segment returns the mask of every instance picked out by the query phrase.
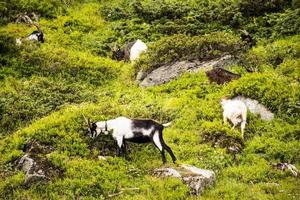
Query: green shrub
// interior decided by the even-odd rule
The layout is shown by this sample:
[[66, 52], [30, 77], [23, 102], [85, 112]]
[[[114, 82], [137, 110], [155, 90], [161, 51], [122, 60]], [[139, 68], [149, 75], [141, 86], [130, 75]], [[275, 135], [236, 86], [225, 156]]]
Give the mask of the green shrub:
[[6, 23], [14, 19], [18, 14], [22, 13], [26, 13], [35, 12], [35, 13], [44, 17], [51, 17], [49, 18], [55, 17], [58, 13], [62, 13], [66, 11], [67, 6], [69, 6], [75, 2], [70, 0], [64, 2], [57, 0], [53, 0], [49, 1], [45, 0], [33, 0], [35, 1], [29, 0], [18, 1], [14, 0], [5, 0], [1, 2], [0, 8], [1, 12], [0, 16], [1, 20], [0, 19], [0, 24]]
[[226, 54], [224, 53], [237, 54], [241, 49], [241, 44], [238, 38], [231, 34], [222, 32], [218, 32], [201, 36], [190, 37], [185, 35], [177, 35], [169, 37], [164, 38], [160, 40], [153, 45], [149, 47], [147, 54], [138, 61], [136, 65], [136, 68], [145, 70], [150, 71], [163, 65], [168, 64], [172, 62], [186, 60], [203, 60], [212, 59], [220, 56]]
[[263, 71], [265, 66], [271, 65], [274, 69], [284, 61], [284, 59], [288, 59], [299, 58], [300, 54], [300, 44], [299, 46], [300, 37], [297, 35], [292, 37], [287, 37], [287, 38], [275, 41], [273, 43], [269, 43], [265, 45], [258, 46], [252, 49], [248, 52], [245, 54], [247, 64], [246, 68], [247, 68], [251, 71]]
[[266, 14], [264, 13], [277, 12], [283, 10], [285, 6], [289, 6], [291, 5], [291, 1], [278, 0], [272, 1], [271, 2], [267, 0], [254, 0], [256, 1], [250, 0], [240, 0], [239, 3], [240, 10], [243, 15], [247, 17], [256, 16], [260, 16]]
[[300, 82], [300, 58], [296, 59], [287, 59], [283, 61], [284, 62], [280, 64], [277, 69], [278, 72], [284, 75], [292, 78], [292, 79], [297, 81]]
[[[32, 77], [31, 79], [23, 81], [17, 81], [10, 78], [1, 83], [0, 98], [0, 120], [1, 134], [6, 134], [26, 125], [35, 119], [37, 119], [59, 109], [66, 104], [71, 104], [92, 101], [96, 101], [97, 95], [90, 89], [91, 87], [85, 84], [65, 81], [61, 79], [50, 79], [46, 78]], [[12, 123], [12, 118], [15, 121]]]
[[282, 116], [299, 116], [299, 94], [299, 83], [291, 83], [287, 78], [278, 75], [274, 73], [256, 73], [248, 74], [244, 76], [240, 79], [236, 81], [230, 83], [226, 86], [225, 90], [232, 96], [244, 95], [243, 96], [258, 100], [258, 101], [272, 111]]

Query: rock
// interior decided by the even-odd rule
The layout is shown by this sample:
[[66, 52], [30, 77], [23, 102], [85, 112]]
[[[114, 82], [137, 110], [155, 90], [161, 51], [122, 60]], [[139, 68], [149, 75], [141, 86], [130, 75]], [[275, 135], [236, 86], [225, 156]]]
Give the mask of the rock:
[[205, 188], [214, 184], [215, 180], [215, 174], [213, 171], [201, 169], [191, 165], [183, 164], [178, 167], [174, 168], [169, 168], [171, 167], [156, 169], [154, 171], [154, 175], [157, 177], [169, 177], [169, 176], [181, 179], [183, 183], [184, 183], [189, 187], [192, 194], [199, 195], [203, 192]]
[[47, 159], [47, 154], [48, 156], [50, 152], [54, 150], [54, 148], [50, 146], [46, 145], [42, 145], [34, 141], [26, 144], [23, 150], [26, 152], [24, 156], [20, 158], [17, 164], [17, 168], [21, 169], [25, 174], [24, 186], [29, 187], [33, 184], [38, 183], [45, 183], [51, 179], [51, 177], [57, 177], [62, 176], [63, 172], [62, 170], [55, 166]]
[[154, 175], [158, 177], [166, 177], [170, 176], [174, 177], [181, 178], [181, 177], [180, 173], [176, 170], [172, 168], [164, 168], [162, 169], [157, 169], [154, 171]]
[[34, 173], [35, 174], [26, 174], [24, 183], [25, 187], [31, 187], [31, 185], [38, 183], [45, 183], [50, 179], [44, 175], [42, 175]]
[[145, 77], [146, 75], [143, 70], [141, 70], [137, 73], [136, 80], [138, 82], [142, 81]]
[[33, 159], [28, 157], [28, 155], [26, 154], [19, 160], [18, 164], [18, 168], [21, 168], [26, 174], [31, 172], [29, 171], [32, 169], [33, 169], [34, 164], [35, 164]]
[[251, 113], [255, 114], [259, 114], [262, 120], [269, 121], [270, 121], [274, 118], [274, 114], [270, 111], [265, 106], [261, 104], [256, 100], [249, 98], [247, 98], [242, 96], [238, 96], [232, 99], [237, 100], [239, 100], [245, 103], [245, 104]]
[[139, 85], [143, 87], [147, 87], [164, 84], [174, 79], [175, 79], [181, 75], [186, 72], [197, 72], [201, 70], [210, 70], [213, 68], [217, 68], [226, 66], [231, 65], [237, 62], [237, 61], [233, 56], [229, 55], [224, 55], [223, 57], [204, 62], [196, 61], [182, 61], [176, 62], [172, 64], [165, 65], [152, 71], [152, 72], [145, 77]]
[[18, 167], [22, 169], [25, 173], [26, 174], [24, 184], [26, 187], [30, 187], [33, 184], [43, 182], [45, 182], [50, 179], [49, 178], [45, 176], [43, 171], [42, 169], [36, 170], [38, 167], [35, 161], [26, 154], [19, 160], [18, 165]]
[[183, 168], [193, 173], [187, 176], [183, 176], [182, 181], [187, 184], [191, 190], [193, 194], [199, 195], [207, 186], [213, 185], [213, 184], [215, 180], [215, 174], [213, 171], [201, 169], [197, 168], [197, 167], [185, 164], [181, 165]]

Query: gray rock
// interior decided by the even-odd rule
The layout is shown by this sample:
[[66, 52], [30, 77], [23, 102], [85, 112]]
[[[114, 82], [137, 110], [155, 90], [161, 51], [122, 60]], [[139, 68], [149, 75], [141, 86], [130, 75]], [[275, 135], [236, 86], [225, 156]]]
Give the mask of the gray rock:
[[26, 187], [30, 187], [32, 184], [39, 183], [44, 183], [48, 181], [50, 179], [44, 175], [39, 174], [35, 173], [31, 174], [26, 174], [24, 184]]
[[215, 180], [215, 175], [214, 171], [201, 169], [191, 165], [183, 164], [178, 167], [174, 168], [169, 168], [171, 167], [156, 169], [154, 171], [154, 175], [158, 177], [173, 177], [181, 179], [183, 183], [184, 183], [189, 187], [192, 194], [199, 195], [203, 192], [205, 188], [214, 184]]
[[146, 76], [145, 72], [142, 70], [141, 70], [137, 73], [136, 80], [138, 82], [139, 82], [143, 80]]
[[[139, 85], [143, 87], [148, 87], [163, 84], [175, 79], [181, 75], [186, 72], [193, 72], [193, 73], [197, 72], [201, 70], [206, 70], [204, 71], [210, 70], [213, 68], [217, 68], [226, 66], [231, 65], [237, 62], [237, 61], [233, 56], [229, 55], [224, 55], [223, 57], [204, 62], [196, 61], [184, 61], [176, 62], [172, 64], [165, 65], [161, 67], [154, 70], [150, 73], [141, 81]], [[137, 79], [141, 77], [141, 75], [138, 75]]]
[[19, 160], [18, 164], [18, 168], [20, 168], [24, 171], [26, 175], [25, 176], [24, 184], [26, 187], [30, 187], [32, 184], [37, 183], [45, 182], [49, 180], [49, 178], [48, 177], [44, 175], [44, 173], [42, 169], [39, 169], [39, 166], [37, 166], [36, 162], [26, 154]]
[[262, 119], [266, 121], [270, 121], [274, 118], [274, 114], [270, 111], [265, 106], [261, 104], [256, 100], [249, 98], [247, 98], [242, 96], [238, 96], [232, 99], [237, 100], [239, 100], [245, 103], [245, 104], [251, 113], [255, 114], [259, 114], [261, 118]]
[[18, 164], [18, 168], [21, 168], [26, 174], [32, 172], [30, 171], [34, 168], [33, 167], [35, 164], [34, 160], [31, 158], [26, 154], [19, 160]]
[[170, 176], [179, 178], [183, 178], [182, 177], [178, 171], [172, 168], [161, 168], [163, 169], [158, 169], [154, 170], [154, 175], [158, 177], [166, 177]]

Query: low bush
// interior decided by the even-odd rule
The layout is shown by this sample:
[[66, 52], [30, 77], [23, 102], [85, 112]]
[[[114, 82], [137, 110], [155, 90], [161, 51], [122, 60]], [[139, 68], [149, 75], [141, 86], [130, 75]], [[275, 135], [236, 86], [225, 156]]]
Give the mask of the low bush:
[[264, 71], [265, 67], [266, 66], [270, 66], [274, 68], [278, 67], [285, 59], [296, 59], [300, 57], [300, 46], [299, 44], [300, 38], [297, 34], [296, 36], [288, 37], [287, 38], [274, 41], [274, 42], [263, 45], [258, 46], [252, 49], [245, 54], [246, 66], [250, 72], [251, 71], [256, 71], [260, 72]]
[[187, 60], [204, 60], [216, 58], [227, 53], [235, 55], [241, 50], [241, 43], [239, 40], [239, 38], [231, 34], [222, 32], [216, 32], [218, 33], [213, 33], [202, 36], [197, 36], [191, 37], [184, 35], [176, 35], [169, 37], [164, 38], [160, 40], [153, 45], [149, 47], [147, 54], [138, 61], [136, 65], [136, 69], [142, 69], [146, 71], [150, 71], [163, 65], [178, 61]]
[[280, 73], [286, 76], [291, 78], [292, 80], [300, 82], [300, 58], [296, 59], [287, 59], [282, 62], [278, 67], [276, 70]]
[[28, 125], [32, 120], [37, 119], [57, 110], [67, 104], [74, 104], [84, 102], [91, 102], [96, 101], [98, 95], [92, 92], [91, 86], [85, 84], [73, 82], [68, 82], [64, 80], [55, 78], [55, 79], [32, 77], [30, 80], [18, 81], [11, 78], [6, 79], [1, 85], [0, 96], [0, 125], [1, 129], [0, 134], [6, 134], [10, 133], [18, 128]]
[[278, 75], [273, 72], [271, 73], [256, 73], [248, 74], [244, 76], [240, 79], [230, 83], [226, 86], [225, 91], [232, 96], [237, 96], [241, 95], [247, 97], [258, 100], [262, 104], [266, 106], [267, 108], [281, 116], [287, 116], [294, 117], [299, 116], [299, 100], [300, 92], [299, 87], [300, 87], [298, 83], [291, 83], [288, 78]]

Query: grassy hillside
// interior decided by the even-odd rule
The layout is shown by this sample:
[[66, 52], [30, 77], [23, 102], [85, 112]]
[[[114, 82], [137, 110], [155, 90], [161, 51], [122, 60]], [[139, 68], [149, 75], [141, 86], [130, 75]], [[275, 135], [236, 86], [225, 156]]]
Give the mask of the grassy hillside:
[[[161, 166], [160, 152], [152, 145], [130, 144], [128, 159], [116, 156], [116, 145], [109, 135], [94, 139], [88, 136], [82, 113], [94, 121], [111, 119], [122, 115], [133, 118], [150, 118], [162, 123], [172, 121], [173, 125], [164, 130], [164, 137], [178, 159], [178, 163], [186, 163], [215, 171], [217, 178], [216, 184], [202, 194], [201, 199], [300, 199], [300, 180], [289, 172], [273, 169], [272, 163], [288, 162], [300, 169], [300, 10], [298, 0], [255, 1], [245, 0], [208, 1], [200, 0], [181, 1], [169, 0], [121, 0], [27, 1], [4, 1], [0, 7], [0, 199], [106, 199], [125, 188], [139, 187], [138, 191], [128, 190], [112, 199], [197, 199], [180, 180], [172, 178], [155, 178], [152, 174], [153, 170]], [[205, 61], [224, 54], [229, 53], [240, 59], [240, 63], [228, 67], [232, 71], [242, 74], [241, 78], [224, 85], [209, 83], [204, 71], [196, 73], [186, 73], [177, 79], [163, 85], [149, 88], [140, 88], [135, 81], [135, 75], [140, 69], [150, 71], [162, 65], [176, 61], [197, 59]], [[240, 95], [256, 99], [275, 114], [275, 119], [269, 122], [261, 120], [259, 116], [249, 113], [245, 133], [245, 139], [241, 138], [239, 130], [223, 124], [220, 98], [225, 95], [232, 97]], [[48, 184], [36, 184], [28, 188], [24, 186], [25, 173], [15, 167], [17, 160], [25, 154], [26, 145], [32, 141], [55, 148], [51, 153], [41, 153], [37, 155], [59, 169], [61, 174], [54, 174]], [[128, 41], [141, 39], [149, 45], [149, 51], [136, 63], [119, 62], [111, 60], [111, 48], [116, 45], [124, 46]], [[15, 38], [29, 34], [36, 28], [14, 21], [17, 15], [25, 12], [35, 12], [41, 16], [39, 23], [45, 35], [45, 43], [29, 42], [21, 46], [15, 46]], [[257, 39], [257, 44], [251, 48], [239, 39], [241, 29], [246, 30]], [[227, 149], [231, 146], [236, 146], [243, 150], [235, 158]], [[97, 159], [99, 154], [111, 157], [105, 161]], [[175, 166], [168, 156], [168, 165]]]

